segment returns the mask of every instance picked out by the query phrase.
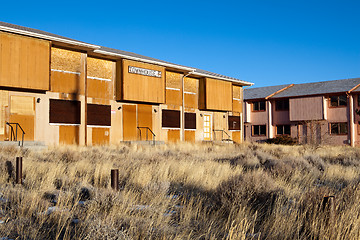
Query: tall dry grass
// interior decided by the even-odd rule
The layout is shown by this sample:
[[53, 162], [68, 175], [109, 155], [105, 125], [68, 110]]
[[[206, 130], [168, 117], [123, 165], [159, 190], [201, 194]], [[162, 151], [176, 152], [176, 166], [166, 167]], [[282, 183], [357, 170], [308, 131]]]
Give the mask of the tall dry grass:
[[[360, 152], [358, 148], [340, 147], [329, 147], [313, 148], [305, 146], [281, 146], [250, 144], [237, 145], [185, 144], [150, 146], [125, 145], [101, 147], [79, 147], [71, 146], [54, 148], [41, 152], [8, 148], [0, 148], [0, 221], [0, 238], [5, 237], [16, 239], [360, 239], [360, 202], [359, 179]], [[24, 156], [24, 182], [22, 186], [14, 185], [14, 160], [16, 156]], [[335, 195], [335, 213], [333, 217], [321, 204], [323, 197], [328, 195]], [[110, 170], [114, 168], [118, 168], [120, 173], [119, 177], [120, 191], [114, 192], [110, 186]]]

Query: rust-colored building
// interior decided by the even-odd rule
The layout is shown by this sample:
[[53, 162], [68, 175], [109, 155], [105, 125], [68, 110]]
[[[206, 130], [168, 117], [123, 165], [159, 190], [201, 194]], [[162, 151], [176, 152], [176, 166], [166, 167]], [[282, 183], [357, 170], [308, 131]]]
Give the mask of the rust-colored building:
[[260, 142], [281, 135], [287, 135], [298, 139], [299, 143], [340, 145], [345, 144], [353, 146], [360, 145], [360, 78], [347, 79], [312, 83], [284, 85], [247, 89], [244, 91], [245, 121], [245, 139], [249, 141], [256, 141]]
[[114, 144], [124, 141], [134, 141], [153, 140], [166, 142], [189, 141], [211, 141], [231, 139], [237, 142], [242, 142], [243, 130], [243, 86], [253, 85], [248, 82], [202, 70], [171, 63], [132, 53], [86, 43], [38, 30], [0, 22], [0, 140], [13, 140], [15, 134], [19, 139], [22, 132], [19, 127], [16, 134], [16, 125], [21, 126], [25, 133], [25, 141], [40, 141], [48, 145], [67, 144], [93, 145], [98, 144]]

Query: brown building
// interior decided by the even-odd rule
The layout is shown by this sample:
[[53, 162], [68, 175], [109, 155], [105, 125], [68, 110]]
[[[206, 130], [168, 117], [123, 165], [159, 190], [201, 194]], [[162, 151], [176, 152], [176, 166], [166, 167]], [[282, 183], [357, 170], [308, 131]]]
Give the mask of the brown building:
[[263, 141], [267, 139], [282, 135], [288, 135], [294, 138], [298, 139], [299, 143], [308, 144], [316, 144], [347, 145], [356, 146], [360, 145], [360, 78], [346, 79], [311, 83], [284, 85], [246, 89], [244, 93], [245, 111], [245, 139], [249, 141]]
[[243, 86], [253, 85], [248, 82], [202, 70], [171, 63], [132, 53], [86, 43], [38, 30], [0, 22], [0, 140], [14, 140], [15, 136], [21, 139], [22, 132], [19, 126], [25, 131], [25, 141], [40, 141], [48, 145], [67, 144], [75, 144], [88, 145], [116, 143], [124, 141], [135, 141], [152, 140], [168, 142], [185, 141], [212, 141], [230, 139], [241, 143], [243, 134], [242, 108], [243, 104]]

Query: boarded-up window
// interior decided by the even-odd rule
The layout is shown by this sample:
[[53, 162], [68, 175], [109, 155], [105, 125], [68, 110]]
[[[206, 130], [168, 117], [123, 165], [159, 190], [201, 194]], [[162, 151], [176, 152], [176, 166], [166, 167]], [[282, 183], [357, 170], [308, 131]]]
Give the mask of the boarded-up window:
[[180, 111], [172, 110], [162, 110], [162, 127], [169, 128], [180, 128]]
[[80, 101], [59, 100], [55, 99], [50, 99], [50, 118], [49, 122], [51, 123], [72, 124], [80, 124], [81, 105]]
[[111, 106], [109, 105], [102, 105], [92, 104], [88, 104], [87, 107], [87, 123], [88, 125], [107, 126], [111, 126]]
[[229, 116], [228, 119], [229, 126], [229, 130], [241, 130], [241, 127], [240, 116]]
[[185, 113], [185, 129], [196, 129], [196, 113]]

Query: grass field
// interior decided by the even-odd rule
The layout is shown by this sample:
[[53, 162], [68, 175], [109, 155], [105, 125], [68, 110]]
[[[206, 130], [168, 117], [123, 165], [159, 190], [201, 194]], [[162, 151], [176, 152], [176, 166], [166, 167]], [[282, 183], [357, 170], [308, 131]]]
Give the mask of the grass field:
[[[360, 174], [360, 152], [359, 148], [341, 147], [331, 147], [289, 146], [248, 144], [238, 145], [186, 144], [152, 146], [125, 145], [102, 147], [79, 147], [71, 146], [52, 148], [42, 152], [35, 152], [13, 148], [0, 148], [0, 239], [58, 239], [360, 239], [360, 193], [359, 188]], [[13, 170], [16, 156], [23, 156], [24, 185], [14, 185], [15, 179]], [[113, 191], [110, 186], [110, 171], [113, 167], [119, 169], [120, 191]], [[322, 203], [324, 196], [335, 196], [334, 209]]]

